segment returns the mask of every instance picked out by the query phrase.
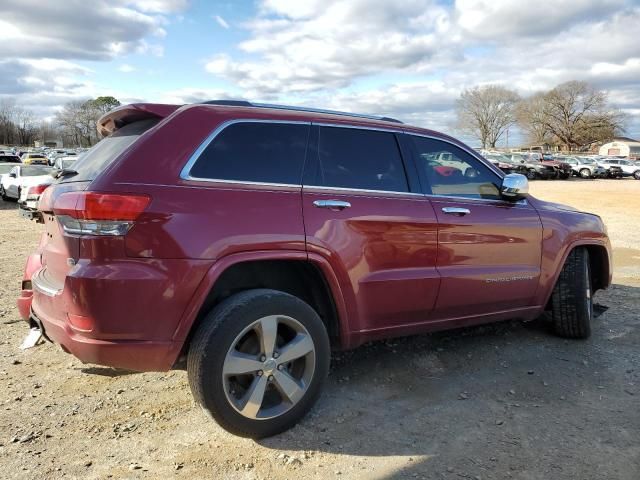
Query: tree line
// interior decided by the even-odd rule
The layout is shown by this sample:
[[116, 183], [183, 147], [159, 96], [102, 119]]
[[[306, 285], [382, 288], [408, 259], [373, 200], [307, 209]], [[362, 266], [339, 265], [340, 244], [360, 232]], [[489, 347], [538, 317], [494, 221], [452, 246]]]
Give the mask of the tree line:
[[112, 96], [102, 96], [92, 99], [67, 102], [51, 121], [46, 121], [38, 118], [31, 110], [17, 105], [14, 100], [6, 99], [0, 100], [0, 144], [26, 146], [33, 145], [36, 140], [43, 143], [62, 140], [65, 146], [80, 147], [90, 147], [100, 140], [96, 128], [96, 122], [103, 115], [114, 108], [120, 106], [120, 102]]
[[624, 131], [625, 115], [609, 105], [606, 92], [597, 89], [586, 82], [578, 81], [571, 81], [561, 84], [546, 92], [540, 92], [526, 98], [520, 97], [515, 91], [499, 85], [479, 86], [463, 91], [456, 104], [457, 128], [479, 140], [483, 148], [495, 148], [498, 141], [502, 139], [511, 127], [517, 126], [525, 133], [530, 144], [556, 146], [564, 150], [583, 150], [594, 143], [608, 140]]

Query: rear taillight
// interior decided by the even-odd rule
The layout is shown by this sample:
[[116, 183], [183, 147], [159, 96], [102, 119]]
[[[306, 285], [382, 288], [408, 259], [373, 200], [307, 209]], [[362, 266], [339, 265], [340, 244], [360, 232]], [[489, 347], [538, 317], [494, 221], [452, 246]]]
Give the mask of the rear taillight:
[[55, 200], [53, 211], [66, 233], [89, 235], [125, 235], [133, 225], [135, 221], [144, 211], [150, 203], [151, 198], [147, 195], [133, 194], [117, 194], [94, 192], [69, 192], [61, 195]]
[[26, 199], [29, 200], [38, 200], [42, 194], [49, 186], [49, 184], [44, 184], [42, 185], [38, 185], [29, 187], [27, 191], [27, 195]]

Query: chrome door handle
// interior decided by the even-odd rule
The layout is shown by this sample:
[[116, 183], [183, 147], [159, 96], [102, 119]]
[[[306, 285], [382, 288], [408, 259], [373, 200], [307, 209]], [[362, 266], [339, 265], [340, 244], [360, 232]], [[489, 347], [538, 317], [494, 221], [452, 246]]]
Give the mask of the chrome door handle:
[[449, 214], [460, 216], [463, 216], [471, 213], [469, 209], [465, 208], [455, 207], [443, 207], [442, 210], [444, 213]]
[[314, 206], [318, 208], [325, 208], [333, 210], [342, 210], [351, 207], [351, 205], [349, 202], [336, 200], [315, 200], [313, 203]]

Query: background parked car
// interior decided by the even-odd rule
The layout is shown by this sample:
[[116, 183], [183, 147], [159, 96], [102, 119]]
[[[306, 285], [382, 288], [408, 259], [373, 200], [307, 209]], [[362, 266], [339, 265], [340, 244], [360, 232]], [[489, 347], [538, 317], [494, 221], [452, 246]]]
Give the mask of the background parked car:
[[22, 163], [29, 165], [48, 165], [48, 159], [44, 154], [38, 153], [26, 152], [28, 153], [23, 154], [21, 158]]
[[9, 174], [11, 170], [11, 169], [15, 167], [15, 163], [0, 163], [0, 185], [4, 176]]
[[0, 154], [0, 163], [10, 163], [14, 164], [18, 163], [22, 163], [19, 156], [13, 154], [7, 153], [3, 154]]
[[601, 165], [607, 165], [611, 167], [615, 166], [619, 166], [622, 171], [622, 175], [626, 177], [633, 176], [635, 179], [640, 180], [640, 166], [636, 165], [635, 163], [625, 159], [616, 159], [609, 158], [601, 160]]
[[62, 171], [62, 170], [71, 168], [74, 163], [78, 160], [78, 155], [72, 156], [63, 156], [56, 158], [56, 159], [53, 165], [54, 173], [58, 171]]
[[571, 165], [553, 157], [549, 157], [546, 153], [545, 156], [541, 163], [553, 167], [556, 171], [556, 178], [567, 179], [571, 177], [573, 173]]
[[526, 169], [526, 177], [531, 180], [536, 179], [549, 179], [556, 178], [557, 174], [556, 170], [554, 167], [542, 164], [540, 161], [532, 159], [531, 154], [524, 152], [526, 153], [513, 153], [509, 154], [512, 161], [521, 163]]
[[606, 177], [607, 173], [606, 169], [599, 165], [594, 159], [585, 157], [562, 157], [562, 161], [570, 165], [574, 175], [584, 178], [599, 178]]
[[500, 153], [492, 152], [483, 152], [482, 155], [488, 160], [495, 165], [506, 174], [517, 173], [527, 175], [527, 168], [520, 162], [513, 161], [511, 157]]
[[3, 175], [0, 185], [0, 197], [4, 200], [9, 198], [17, 200], [19, 199], [23, 190], [33, 186], [52, 181], [50, 174], [52, 170], [49, 166], [33, 165], [16, 165], [10, 170], [9, 174]]

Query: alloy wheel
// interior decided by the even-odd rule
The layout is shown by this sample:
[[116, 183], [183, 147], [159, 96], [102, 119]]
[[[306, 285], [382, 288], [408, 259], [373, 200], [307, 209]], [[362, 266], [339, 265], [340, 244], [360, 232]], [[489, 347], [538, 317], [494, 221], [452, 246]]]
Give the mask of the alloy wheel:
[[225, 356], [222, 375], [223, 386], [226, 397], [235, 410], [245, 417], [255, 420], [265, 420], [280, 416], [295, 406], [305, 394], [312, 380], [315, 368], [316, 354], [312, 337], [303, 325], [293, 318], [282, 315], [270, 315], [261, 318], [252, 323], [237, 336]]

